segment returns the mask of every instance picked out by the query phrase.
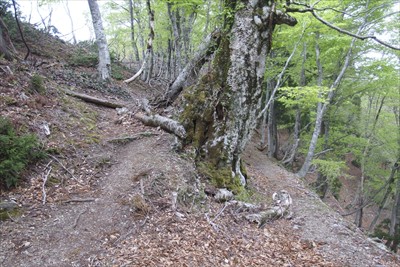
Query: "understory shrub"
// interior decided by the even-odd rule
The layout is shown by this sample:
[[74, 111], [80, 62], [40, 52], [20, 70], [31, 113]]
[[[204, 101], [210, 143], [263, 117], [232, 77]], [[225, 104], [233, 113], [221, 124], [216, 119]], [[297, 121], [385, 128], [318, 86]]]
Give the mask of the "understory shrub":
[[11, 122], [3, 117], [0, 117], [0, 186], [9, 188], [17, 185], [21, 174], [27, 167], [31, 163], [45, 156], [45, 153], [40, 149], [40, 145], [37, 138], [34, 134], [28, 134], [18, 135]]

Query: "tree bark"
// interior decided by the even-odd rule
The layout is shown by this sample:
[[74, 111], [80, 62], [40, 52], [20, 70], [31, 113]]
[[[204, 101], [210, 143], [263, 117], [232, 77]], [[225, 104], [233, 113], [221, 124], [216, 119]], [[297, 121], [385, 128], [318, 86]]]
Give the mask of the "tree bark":
[[400, 163], [400, 158], [398, 158], [396, 162], [394, 164], [392, 168], [391, 173], [388, 180], [387, 184], [388, 184], [383, 198], [378, 208], [378, 211], [376, 215], [372, 221], [368, 229], [369, 232], [371, 232], [374, 228], [378, 220], [390, 194], [392, 193], [392, 186], [395, 180], [395, 174], [398, 168], [399, 168], [398, 163], [399, 161]]
[[120, 108], [124, 107], [124, 104], [119, 103], [110, 101], [108, 100], [98, 98], [84, 94], [79, 93], [64, 89], [62, 90], [68, 95], [78, 98], [87, 102], [95, 104], [106, 107], [113, 108]]
[[198, 152], [197, 157], [199, 165], [199, 170], [215, 181], [218, 186], [227, 187], [237, 192], [246, 184], [245, 172], [241, 163], [241, 155], [256, 125], [261, 106], [262, 85], [264, 78], [266, 56], [270, 48], [274, 26], [278, 24], [287, 24], [293, 26], [298, 22], [281, 11], [277, 11], [265, 1], [240, 1], [241, 7], [236, 10], [236, 1], [225, 1], [226, 6], [235, 16], [227, 16], [225, 22], [225, 30], [222, 34], [221, 44], [215, 56], [211, 71], [202, 77], [199, 82], [184, 95], [184, 108], [181, 117], [188, 134], [186, 141], [193, 144]]
[[94, 29], [99, 53], [99, 60], [98, 69], [100, 76], [101, 80], [107, 80], [110, 78], [111, 66], [111, 62], [107, 42], [103, 27], [101, 15], [99, 7], [96, 0], [88, 0], [88, 2], [91, 14]]
[[[268, 118], [267, 126], [268, 134], [268, 152], [267, 154], [269, 158], [277, 158], [278, 142], [278, 136], [276, 118], [275, 103], [276, 102], [272, 100], [270, 106], [269, 105]], [[276, 86], [272, 86], [271, 89], [275, 87]]]
[[131, 40], [132, 46], [134, 53], [136, 61], [139, 62], [140, 60], [139, 51], [137, 45], [136, 39], [135, 36], [134, 21], [133, 4], [133, 0], [129, 0], [129, 9], [130, 17], [131, 35]]
[[[287, 164], [293, 167], [294, 160], [297, 153], [297, 151], [299, 144], [300, 139], [301, 119], [301, 109], [302, 108], [297, 105], [296, 106], [295, 123], [294, 127], [293, 140], [293, 144], [288, 158], [281, 163], [283, 164]], [[302, 63], [302, 67], [300, 75], [300, 80], [299, 84], [301, 87], [306, 85], [305, 65], [307, 57], [307, 46], [306, 42], [303, 43], [303, 47], [302, 56], [303, 56]]]
[[211, 54], [213, 54], [218, 46], [220, 39], [220, 31], [216, 30], [205, 38], [198, 49], [198, 50], [193, 57], [188, 63], [169, 87], [165, 95], [162, 100], [157, 103], [157, 104], [165, 107], [171, 105], [177, 98], [183, 89], [188, 79], [198, 74], [200, 70]]
[[[345, 72], [349, 66], [353, 48], [356, 38], [353, 38], [350, 45], [345, 58], [345, 61], [341, 69], [339, 74], [331, 86], [325, 103], [318, 103], [316, 119], [312, 137], [309, 147], [307, 155], [301, 168], [297, 174], [299, 177], [303, 177], [307, 174], [312, 162], [317, 143], [321, 128], [323, 117], [327, 109], [335, 94], [336, 90], [344, 76]], [[318, 73], [322, 72], [322, 66], [319, 61], [319, 47], [317, 42], [316, 50], [317, 58]], [[319, 74], [317, 85], [320, 86], [322, 85], [322, 75]], [[364, 22], [359, 28], [358, 31], [359, 32], [364, 28], [365, 24]]]
[[138, 72], [130, 78], [123, 81], [126, 83], [129, 83], [133, 81], [138, 77], [146, 70], [147, 70], [147, 72], [144, 77], [147, 81], [147, 78], [151, 76], [152, 68], [153, 68], [152, 64], [153, 58], [153, 50], [154, 28], [154, 10], [153, 12], [151, 8], [150, 1], [148, 0], [146, 1], [149, 17], [149, 21], [150, 31], [147, 43], [146, 53], [144, 54], [143, 61], [142, 65]]
[[149, 22], [149, 28], [150, 30], [149, 35], [149, 39], [148, 43], [147, 48], [148, 59], [146, 59], [146, 63], [145, 76], [143, 80], [147, 83], [149, 83], [153, 73], [154, 60], [153, 41], [155, 36], [154, 27], [154, 11], [151, 7], [150, 0], [147, 0], [146, 3], [148, 12]]
[[182, 68], [181, 47], [182, 49], [181, 39], [180, 18], [179, 9], [173, 10], [173, 4], [169, 2], [167, 2], [168, 13], [170, 18], [172, 28], [172, 32], [174, 37], [174, 45], [175, 51], [176, 63], [175, 65], [179, 73], [180, 72]]
[[77, 38], [76, 40], [74, 25], [72, 17], [69, 6], [68, 1], [65, 1], [65, 8], [67, 12], [68, 17], [69, 17], [71, 28], [71, 32], [72, 36], [73, 44], [77, 44]]

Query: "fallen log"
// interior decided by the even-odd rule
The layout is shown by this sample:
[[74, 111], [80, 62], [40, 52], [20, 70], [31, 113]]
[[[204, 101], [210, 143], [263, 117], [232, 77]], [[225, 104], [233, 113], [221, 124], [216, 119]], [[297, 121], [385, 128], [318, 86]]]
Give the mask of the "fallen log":
[[71, 91], [72, 90], [63, 89], [64, 92], [68, 95], [78, 98], [87, 102], [102, 106], [112, 108], [120, 108], [124, 107], [124, 105], [120, 103], [113, 102], [108, 100], [98, 98], [84, 94], [79, 93]]
[[292, 199], [289, 193], [285, 190], [281, 190], [274, 193], [272, 197], [274, 202], [272, 207], [269, 207], [267, 210], [256, 213], [246, 215], [245, 218], [249, 221], [258, 223], [258, 228], [263, 228], [266, 223], [276, 220], [283, 217], [289, 218], [293, 215], [290, 210], [292, 203]]
[[[159, 127], [164, 130], [168, 132], [173, 134], [182, 139], [186, 139], [186, 131], [183, 126], [176, 121], [156, 114], [155, 115], [151, 114], [150, 108], [148, 106], [148, 100], [144, 99], [142, 104], [142, 108], [146, 111], [147, 115], [140, 113], [133, 115], [133, 117], [141, 121], [144, 125], [155, 127]], [[69, 90], [63, 89], [66, 94], [83, 100], [94, 104], [112, 108], [121, 108], [125, 106], [120, 103], [113, 102], [106, 100], [97, 98], [84, 94], [74, 92]]]
[[138, 113], [133, 116], [144, 124], [148, 126], [159, 127], [166, 131], [175, 135], [181, 139], [185, 139], [186, 137], [186, 131], [183, 126], [176, 121], [156, 114], [154, 115], [146, 115], [142, 113]]

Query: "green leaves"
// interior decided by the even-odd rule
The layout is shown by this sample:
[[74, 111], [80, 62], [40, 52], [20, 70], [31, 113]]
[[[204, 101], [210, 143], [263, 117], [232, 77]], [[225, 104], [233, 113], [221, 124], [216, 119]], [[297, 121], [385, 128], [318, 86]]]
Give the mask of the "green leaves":
[[5, 185], [8, 187], [16, 186], [22, 172], [28, 165], [30, 163], [35, 160], [44, 156], [44, 153], [39, 150], [39, 143], [35, 135], [29, 134], [18, 136], [15, 131], [11, 123], [7, 120], [1, 117], [0, 118], [0, 185]]
[[330, 89], [328, 87], [310, 86], [305, 86], [303, 87], [282, 87], [279, 89], [280, 95], [278, 101], [282, 103], [287, 108], [299, 107], [304, 110], [314, 109], [318, 103], [324, 103], [327, 95]]

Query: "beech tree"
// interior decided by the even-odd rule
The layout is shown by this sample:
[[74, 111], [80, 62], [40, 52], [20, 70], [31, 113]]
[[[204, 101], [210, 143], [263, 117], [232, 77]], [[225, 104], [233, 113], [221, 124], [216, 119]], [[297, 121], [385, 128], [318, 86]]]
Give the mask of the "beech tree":
[[226, 186], [234, 190], [240, 190], [240, 186], [246, 185], [246, 175], [241, 160], [241, 155], [257, 123], [257, 117], [260, 110], [266, 57], [271, 47], [273, 31], [276, 25], [283, 24], [293, 26], [298, 22], [294, 18], [275, 8], [275, 4], [267, 1], [225, 1], [225, 24], [221, 34], [221, 42], [213, 61], [211, 70], [205, 75], [189, 90], [184, 95], [184, 108], [181, 119], [187, 131], [188, 135], [186, 142], [193, 144], [198, 153], [199, 165], [199, 170], [204, 172], [220, 186]]
[[96, 42], [98, 47], [99, 55], [98, 71], [102, 80], [107, 80], [110, 78], [111, 66], [110, 54], [109, 53], [106, 37], [103, 26], [101, 16], [100, 10], [98, 5], [97, 0], [88, 0], [88, 2], [91, 14], [94, 29], [96, 38]]

